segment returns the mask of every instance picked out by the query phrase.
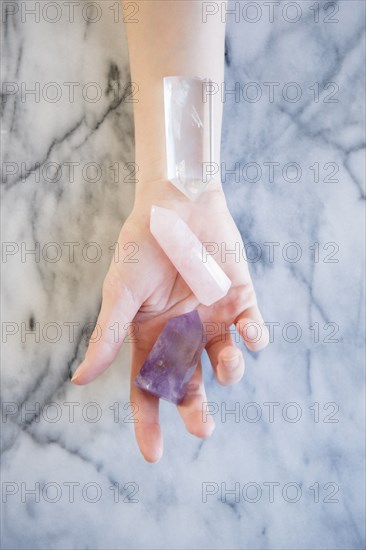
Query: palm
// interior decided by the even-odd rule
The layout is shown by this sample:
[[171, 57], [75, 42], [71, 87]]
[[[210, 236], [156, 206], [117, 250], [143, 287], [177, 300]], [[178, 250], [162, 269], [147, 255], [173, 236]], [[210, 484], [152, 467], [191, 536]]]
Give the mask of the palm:
[[[244, 255], [241, 236], [227, 209], [223, 193], [218, 193], [208, 201], [189, 204], [175, 198], [155, 198], [154, 203], [174, 210], [185, 219], [202, 243], [210, 243], [216, 259], [233, 283], [226, 297], [209, 307], [203, 306], [198, 301], [149, 231], [149, 210], [152, 202], [148, 199], [134, 209], [121, 231], [118, 242], [121, 251], [133, 243], [138, 250], [135, 261], [131, 263], [113, 261], [106, 277], [103, 290], [103, 305], [97, 323], [102, 327], [102, 337], [95, 343], [90, 343], [77, 383], [85, 383], [93, 379], [111, 364], [124, 338], [113, 341], [108, 327], [117, 321], [121, 324], [123, 338], [129, 329], [132, 348], [131, 382], [140, 369], [167, 320], [172, 317], [197, 309], [204, 324], [209, 323], [206, 349], [219, 382], [226, 384], [236, 383], [242, 376], [244, 371], [243, 357], [233, 341], [229, 328], [234, 323], [250, 349], [259, 349], [267, 344], [267, 333], [263, 326], [263, 320], [256, 304], [255, 294]], [[131, 383], [131, 402], [136, 404], [136, 436], [141, 450], [147, 460], [158, 461], [162, 452], [162, 439], [158, 417], [158, 399], [147, 394]], [[182, 403], [178, 408], [188, 430], [201, 437], [207, 437], [213, 431], [214, 423], [211, 417], [204, 423], [202, 417], [202, 404], [207, 401], [202, 379], [201, 365], [198, 365]], [[259, 333], [255, 330], [254, 339], [247, 327], [255, 322], [263, 329]], [[228, 253], [236, 249], [236, 254]]]

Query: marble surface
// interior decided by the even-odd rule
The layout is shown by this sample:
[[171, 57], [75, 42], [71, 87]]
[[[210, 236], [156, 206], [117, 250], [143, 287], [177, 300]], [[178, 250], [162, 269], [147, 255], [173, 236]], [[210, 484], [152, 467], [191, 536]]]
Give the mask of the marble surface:
[[[261, 355], [246, 353], [246, 378], [231, 389], [218, 386], [205, 359], [207, 391], [217, 426], [212, 438], [203, 442], [186, 433], [174, 407], [162, 403], [165, 456], [156, 466], [145, 463], [137, 451], [128, 403], [129, 357], [125, 348], [111, 368], [93, 384], [80, 389], [69, 381], [85, 350], [85, 325], [94, 321], [100, 305], [101, 286], [121, 224], [131, 208], [134, 186], [130, 163], [134, 160], [132, 104], [127, 89], [129, 70], [123, 13], [117, 11], [117, 3], [108, 0], [89, 3], [44, 2], [2, 2], [2, 9], [3, 145], [2, 199], [3, 260], [2, 463], [2, 547], [8, 549], [194, 549], [364, 549], [364, 396], [363, 345], [364, 187], [363, 65], [365, 4], [361, 1], [276, 3], [240, 2], [240, 17], [228, 16], [226, 59], [226, 88], [239, 87], [239, 98], [226, 95], [221, 156], [226, 170], [239, 168], [239, 176], [227, 173], [224, 183], [230, 207], [245, 240], [260, 303], [273, 332], [272, 344]], [[38, 4], [39, 17], [28, 12]], [[34, 248], [39, 256], [25, 253]]]

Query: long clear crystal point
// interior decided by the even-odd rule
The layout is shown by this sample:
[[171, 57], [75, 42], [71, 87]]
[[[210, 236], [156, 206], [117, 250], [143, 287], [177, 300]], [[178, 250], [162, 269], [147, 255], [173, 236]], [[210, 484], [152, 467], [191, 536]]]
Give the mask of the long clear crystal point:
[[164, 78], [165, 135], [166, 141], [167, 179], [189, 198], [194, 201], [204, 190], [212, 178], [213, 154], [213, 110], [212, 95], [210, 91], [210, 80], [196, 77], [172, 76]]

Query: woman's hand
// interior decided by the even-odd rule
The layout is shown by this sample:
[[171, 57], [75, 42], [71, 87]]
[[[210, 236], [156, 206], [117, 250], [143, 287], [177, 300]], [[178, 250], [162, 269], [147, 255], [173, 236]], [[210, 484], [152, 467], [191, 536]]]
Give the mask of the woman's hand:
[[[137, 405], [135, 429], [137, 442], [145, 459], [151, 462], [159, 460], [164, 450], [158, 411], [159, 399], [136, 387], [132, 382], [144, 362], [167, 320], [172, 317], [197, 309], [207, 333], [206, 349], [218, 381], [224, 385], [234, 384], [242, 378], [244, 371], [244, 361], [242, 353], [235, 344], [230, 328], [233, 323], [249, 349], [257, 351], [268, 345], [268, 332], [258, 307], [240, 234], [228, 210], [223, 192], [218, 184], [211, 183], [208, 190], [194, 203], [188, 200], [169, 183], [160, 181], [155, 187], [152, 183], [141, 194], [137, 192], [133, 211], [123, 226], [118, 239], [119, 252], [125, 250], [131, 242], [135, 248], [134, 263], [128, 263], [115, 257], [112, 261], [103, 285], [103, 300], [101, 310], [84, 360], [77, 370], [72, 380], [76, 384], [85, 384], [93, 380], [109, 367], [115, 358], [132, 324], [131, 402]], [[232, 285], [225, 297], [209, 307], [200, 304], [152, 235], [149, 230], [150, 209], [152, 204], [175, 210], [188, 224], [202, 243], [210, 243], [209, 251], [216, 250], [213, 256], [232, 281]], [[202, 403], [207, 402], [200, 363], [190, 383], [185, 397], [178, 409], [188, 431], [199, 437], [208, 437], [214, 429], [214, 422], [211, 416], [204, 422]], [[115, 338], [117, 325], [119, 329], [119, 337]]]

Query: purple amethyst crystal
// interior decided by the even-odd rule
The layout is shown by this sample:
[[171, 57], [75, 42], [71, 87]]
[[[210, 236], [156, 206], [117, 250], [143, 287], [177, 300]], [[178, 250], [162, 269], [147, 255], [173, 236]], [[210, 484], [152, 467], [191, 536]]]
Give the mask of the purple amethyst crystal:
[[197, 310], [175, 317], [168, 320], [134, 381], [138, 387], [158, 397], [177, 404], [183, 400], [187, 386], [194, 373], [204, 347], [204, 337], [203, 326], [198, 313]]

